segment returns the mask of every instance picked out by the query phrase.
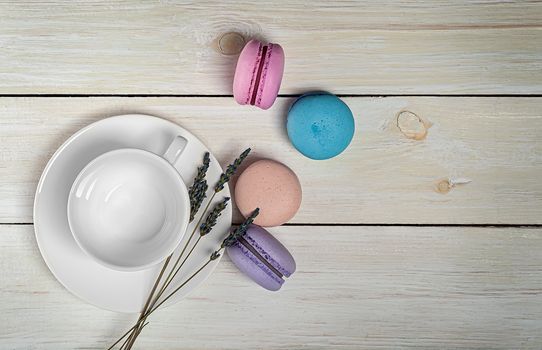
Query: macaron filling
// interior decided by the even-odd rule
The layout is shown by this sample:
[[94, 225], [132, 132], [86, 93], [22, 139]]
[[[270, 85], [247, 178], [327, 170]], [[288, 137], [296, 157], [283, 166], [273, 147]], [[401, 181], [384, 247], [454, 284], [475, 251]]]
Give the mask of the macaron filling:
[[268, 276], [280, 286], [284, 284], [284, 277], [289, 277], [293, 271], [289, 271], [282, 266], [269, 254], [262, 248], [250, 234], [246, 234], [237, 241], [235, 245], [239, 250], [240, 253], [255, 264], [260, 270]]
[[261, 53], [260, 57], [259, 64], [256, 76], [255, 83], [252, 93], [251, 99], [250, 101], [250, 105], [255, 105], [259, 89], [261, 77], [266, 60], [266, 55], [268, 50], [268, 46], [266, 45], [261, 48]]
[[[279, 288], [284, 284], [284, 280], [269, 269], [268, 265], [264, 264], [262, 260], [255, 255], [244, 245], [238, 241], [233, 247], [237, 247], [241, 253], [263, 272], [265, 275], [269, 276], [271, 280], [278, 284]], [[263, 286], [267, 289], [271, 289], [265, 286]], [[256, 281], [261, 285], [261, 282]]]
[[272, 265], [249, 243], [242, 237], [240, 237], [238, 241], [251, 253], [270, 270], [281, 279], [285, 276], [284, 275]]

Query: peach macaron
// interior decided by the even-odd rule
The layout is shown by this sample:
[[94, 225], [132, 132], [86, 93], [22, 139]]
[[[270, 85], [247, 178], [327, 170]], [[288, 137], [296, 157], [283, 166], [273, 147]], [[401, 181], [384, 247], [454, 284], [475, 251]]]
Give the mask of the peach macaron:
[[267, 227], [279, 226], [293, 218], [301, 205], [302, 195], [301, 185], [295, 173], [289, 168], [283, 164], [273, 160], [267, 159], [263, 159], [251, 164], [238, 178], [235, 188], [235, 201], [242, 215], [246, 218], [256, 208], [260, 208], [260, 213], [255, 219], [254, 224]]

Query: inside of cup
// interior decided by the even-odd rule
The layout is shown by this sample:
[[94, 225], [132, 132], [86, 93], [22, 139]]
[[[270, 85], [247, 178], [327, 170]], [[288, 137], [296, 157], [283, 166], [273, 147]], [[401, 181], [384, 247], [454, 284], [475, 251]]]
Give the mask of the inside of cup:
[[169, 255], [179, 243], [188, 224], [189, 200], [185, 185], [177, 171], [166, 160], [147, 151], [128, 149], [109, 152], [95, 159], [84, 168], [73, 184], [68, 201], [68, 220], [75, 239], [82, 249], [102, 264], [116, 269], [127, 270], [141, 269], [159, 262]]

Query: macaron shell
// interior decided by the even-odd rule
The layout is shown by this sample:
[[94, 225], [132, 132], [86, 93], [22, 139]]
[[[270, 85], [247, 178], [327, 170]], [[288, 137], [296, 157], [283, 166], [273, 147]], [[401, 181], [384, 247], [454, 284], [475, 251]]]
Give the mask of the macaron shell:
[[268, 159], [264, 159], [251, 164], [238, 178], [235, 189], [235, 200], [238, 208], [244, 217], [248, 217], [255, 208], [260, 208], [260, 213], [256, 218], [254, 223], [263, 227], [279, 226], [293, 218], [301, 205], [302, 195], [301, 186], [297, 177], [291, 169], [281, 163]]
[[[288, 277], [295, 272], [296, 267], [295, 260], [285, 247], [274, 237], [264, 229], [255, 225], [251, 225], [243, 238], [264, 258], [276, 269], [281, 272], [284, 276]], [[237, 242], [236, 244], [226, 249], [227, 254], [235, 265], [245, 274], [259, 285], [269, 290], [274, 291], [279, 290], [285, 281], [278, 276], [263, 262], [241, 243]]]
[[350, 109], [344, 102], [334, 95], [326, 93], [313, 93], [304, 95], [297, 99], [291, 107], [288, 113], [287, 124], [287, 130], [289, 138], [296, 149], [306, 156], [312, 159], [319, 160], [328, 159], [336, 156], [344, 151], [350, 143], [353, 137], [355, 129], [355, 125], [354, 118]]
[[233, 88], [234, 97], [237, 103], [244, 105], [249, 103], [255, 84], [255, 79], [259, 65], [262, 46], [261, 42], [254, 40], [250, 40], [243, 49], [238, 59], [234, 77]]
[[259, 86], [259, 92], [256, 101], [256, 106], [257, 106], [265, 110], [271, 107], [276, 99], [280, 88], [284, 70], [284, 52], [282, 48], [279, 44], [268, 44], [268, 49], [266, 54], [265, 61]]

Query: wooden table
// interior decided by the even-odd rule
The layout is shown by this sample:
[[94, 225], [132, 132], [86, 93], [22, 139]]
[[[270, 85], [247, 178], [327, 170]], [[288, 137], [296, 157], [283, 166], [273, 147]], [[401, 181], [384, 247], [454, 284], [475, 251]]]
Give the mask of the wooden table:
[[[320, 349], [404, 348], [541, 349], [542, 341], [542, 3], [507, 1], [287, 1], [270, 4], [252, 2], [101, 1], [0, 2], [0, 349], [102, 349], [133, 322], [135, 315], [111, 313], [88, 305], [66, 291], [47, 269], [37, 248], [33, 231], [32, 205], [37, 181], [49, 157], [75, 130], [107, 116], [135, 112], [160, 116], [188, 128], [207, 144], [225, 166], [243, 147], [252, 146], [257, 157], [276, 158], [294, 169], [303, 184], [304, 196], [301, 210], [289, 224], [271, 230], [293, 252], [299, 269], [279, 293], [266, 292], [245, 279], [226, 258], [209, 280], [186, 300], [153, 316], [137, 344], [138, 349]], [[326, 90], [340, 95], [356, 115], [356, 137], [344, 154], [329, 161], [312, 161], [297, 153], [285, 135], [285, 113], [295, 96], [310, 90]], [[230, 93], [237, 48], [230, 31], [283, 44], [287, 58], [281, 96], [268, 112], [235, 104]]]

